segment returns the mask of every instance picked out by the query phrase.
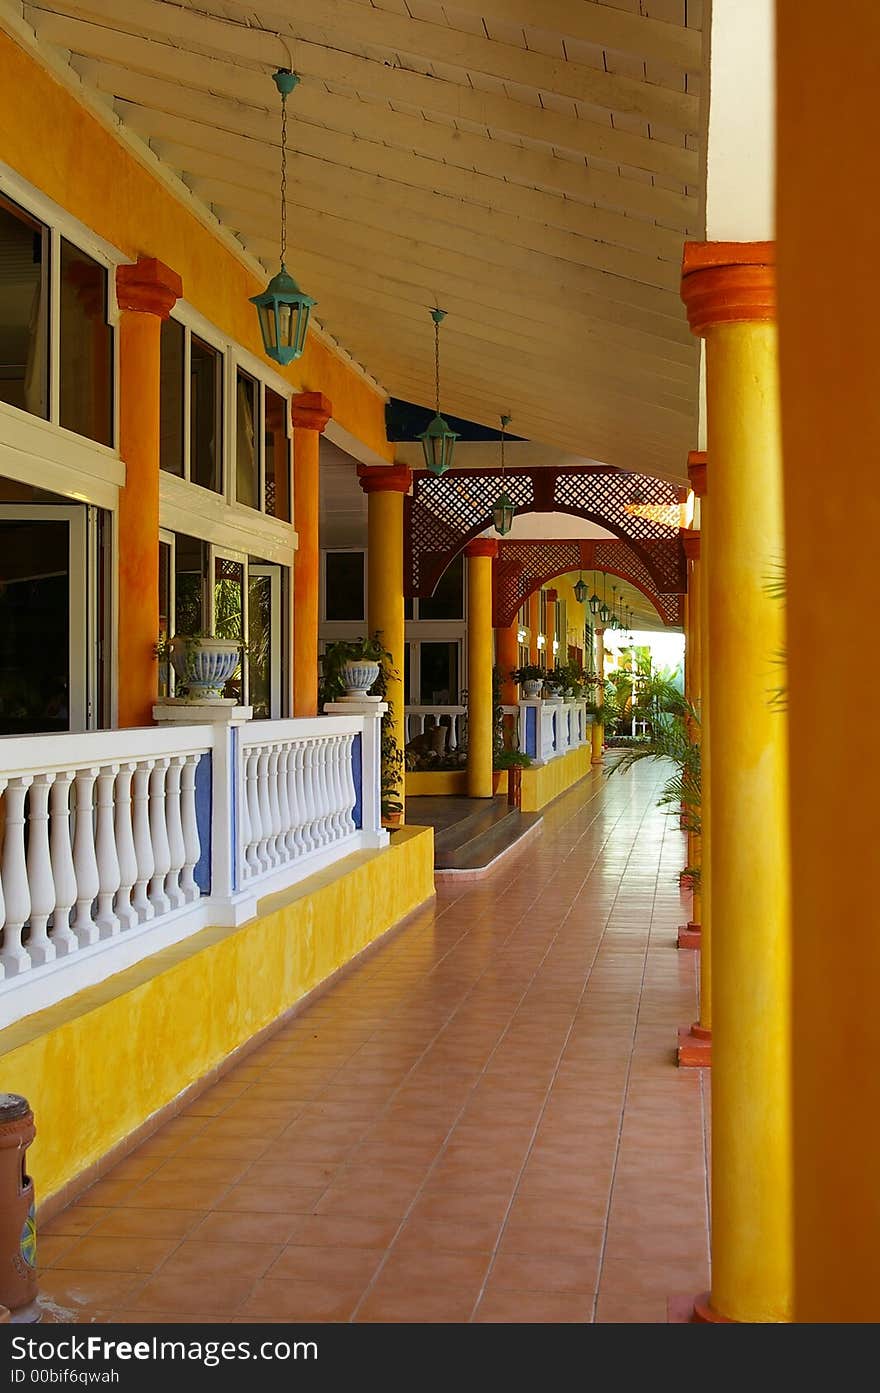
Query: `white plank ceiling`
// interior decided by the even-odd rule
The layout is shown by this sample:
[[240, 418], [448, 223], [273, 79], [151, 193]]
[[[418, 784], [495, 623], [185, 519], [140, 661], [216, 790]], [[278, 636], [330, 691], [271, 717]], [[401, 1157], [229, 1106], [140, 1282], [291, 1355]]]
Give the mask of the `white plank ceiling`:
[[256, 0], [49, 0], [22, 10], [41, 41], [70, 54], [71, 64], [272, 272], [278, 255], [280, 126], [272, 70], [291, 65], [303, 79], [289, 101], [289, 267], [317, 301], [319, 320], [394, 396], [433, 405], [433, 341], [428, 309], [437, 302], [449, 312], [441, 334], [443, 410], [489, 425], [509, 410], [516, 434], [585, 458], [668, 477], [682, 477], [687, 449], [695, 444], [698, 356], [677, 295], [682, 241], [699, 233], [701, 0]]

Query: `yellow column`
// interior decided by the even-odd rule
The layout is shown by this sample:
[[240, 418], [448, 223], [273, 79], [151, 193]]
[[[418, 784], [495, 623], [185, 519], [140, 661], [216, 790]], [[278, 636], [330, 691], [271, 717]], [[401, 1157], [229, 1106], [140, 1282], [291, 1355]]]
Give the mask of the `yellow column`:
[[790, 1023], [790, 912], [787, 778], [787, 720], [772, 696], [783, 680], [778, 657], [785, 648], [784, 608], [769, 590], [784, 554], [775, 307], [774, 245], [766, 243], [690, 243], [685, 246], [682, 291], [692, 330], [706, 338], [708, 452], [713, 473], [707, 581], [710, 659], [711, 908], [713, 941], [712, 1211], [713, 1283], [708, 1303], [697, 1306], [702, 1318], [752, 1322], [787, 1322], [792, 1314]]
[[510, 672], [519, 666], [518, 657], [518, 638], [519, 622], [517, 617], [509, 626], [496, 628], [496, 657], [497, 665], [502, 674], [502, 682], [501, 699], [503, 704], [508, 705], [516, 704], [518, 697], [517, 685], [509, 676]]
[[[600, 706], [604, 705], [605, 652], [604, 647], [604, 629], [597, 626], [595, 630], [596, 642], [596, 670], [600, 681], [596, 689], [596, 704]], [[597, 718], [591, 727], [591, 765], [599, 765], [602, 761], [604, 738], [604, 727]]]
[[[412, 472], [404, 465], [385, 467], [358, 467], [360, 482], [368, 501], [368, 618], [370, 634], [379, 632], [384, 646], [390, 653], [394, 676], [389, 679], [386, 699], [391, 709], [385, 719], [402, 757], [406, 744], [404, 694], [405, 635], [403, 566], [404, 560], [404, 498], [411, 486]], [[392, 799], [405, 805], [405, 779], [402, 758], [396, 778], [389, 782], [387, 768], [383, 776], [383, 786]]]
[[497, 541], [479, 538], [466, 545], [468, 599], [467, 604], [468, 626], [468, 730], [467, 785], [468, 796], [474, 798], [491, 798], [493, 791], [493, 710], [492, 687], [493, 651], [492, 609], [492, 564], [498, 550]]
[[533, 664], [540, 664], [540, 653], [537, 642], [540, 623], [540, 606], [539, 591], [534, 591], [529, 597], [529, 661]]
[[318, 683], [319, 556], [319, 461], [320, 437], [332, 414], [332, 404], [320, 392], [307, 392], [294, 397], [291, 408], [293, 430], [294, 522], [298, 536], [298, 544], [294, 559], [293, 610], [293, 713], [297, 718], [317, 715]]
[[[699, 531], [682, 529], [680, 534], [687, 561], [688, 585], [686, 600], [686, 699], [699, 712], [701, 704], [702, 680], [701, 551], [701, 536]], [[702, 908], [703, 900], [702, 877], [702, 839], [700, 833], [688, 830], [688, 866], [698, 872], [700, 877], [694, 886], [691, 918], [688, 924], [679, 929], [678, 947], [689, 949], [701, 947]], [[688, 722], [692, 741], [699, 744], [702, 731]]]
[[557, 659], [554, 653], [554, 642], [557, 638], [556, 627], [556, 603], [559, 593], [554, 589], [549, 589], [545, 592], [546, 598], [546, 645], [545, 649], [547, 670], [551, 671], [557, 666]]
[[[880, 1323], [880, 1202], [880, 1050], [877, 810], [880, 746], [873, 732], [843, 727], [834, 743], [816, 739], [816, 703], [828, 689], [829, 669], [841, 651], [841, 603], [838, 586], [816, 583], [816, 574], [838, 566], [850, 593], [864, 601], [870, 617], [876, 592], [880, 497], [875, 444], [880, 428], [875, 349], [880, 311], [874, 184], [863, 172], [877, 155], [876, 57], [880, 43], [880, 7], [850, 4], [844, 25], [829, 24], [827, 8], [815, 0], [780, 0], [777, 6], [778, 150], [779, 288], [782, 424], [784, 442], [790, 747], [797, 753], [790, 766], [793, 921], [793, 1051], [795, 1320], [816, 1323]], [[872, 705], [880, 684], [880, 649], [867, 616], [857, 650], [858, 687]], [[835, 91], [835, 122], [827, 123], [828, 90]], [[822, 73], [821, 85], [803, 81], [809, 72]]]
[[123, 727], [150, 725], [158, 693], [158, 666], [154, 651], [159, 635], [160, 328], [182, 291], [181, 277], [154, 258], [141, 258], [137, 263], [118, 266], [116, 292], [120, 312], [119, 391], [120, 421], [120, 452], [126, 468], [125, 485], [119, 496], [118, 527], [119, 552], [118, 693], [118, 726]]

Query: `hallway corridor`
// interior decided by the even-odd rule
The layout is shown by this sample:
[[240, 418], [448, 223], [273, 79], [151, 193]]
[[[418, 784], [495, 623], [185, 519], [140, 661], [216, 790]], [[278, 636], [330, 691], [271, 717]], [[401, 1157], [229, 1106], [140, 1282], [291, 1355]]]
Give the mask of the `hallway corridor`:
[[622, 778], [594, 772], [544, 812], [543, 835], [486, 882], [439, 889], [435, 905], [419, 913], [45, 1227], [39, 1237], [42, 1300], [49, 1320], [627, 1322], [665, 1322], [667, 1298], [708, 1288], [704, 1117], [709, 1097], [700, 1071], [679, 1071], [673, 1062], [676, 1028], [695, 1019], [695, 954], [675, 950], [675, 927], [688, 918], [677, 891], [685, 838], [654, 804], [663, 769], [645, 764]]

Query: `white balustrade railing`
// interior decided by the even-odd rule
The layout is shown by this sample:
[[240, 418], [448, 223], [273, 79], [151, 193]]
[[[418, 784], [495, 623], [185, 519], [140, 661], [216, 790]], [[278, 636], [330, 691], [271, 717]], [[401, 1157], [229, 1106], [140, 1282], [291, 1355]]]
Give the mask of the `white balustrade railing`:
[[238, 924], [257, 913], [257, 896], [280, 889], [354, 850], [385, 845], [379, 798], [380, 716], [378, 712], [300, 720], [190, 725], [0, 739], [0, 1025], [50, 1005], [211, 924]]
[[407, 743], [411, 740], [429, 730], [444, 726], [448, 729], [446, 744], [446, 752], [452, 752], [461, 747], [466, 707], [462, 705], [408, 705], [405, 709], [405, 731]]
[[519, 719], [519, 747], [539, 763], [545, 763], [587, 742], [589, 737], [589, 721], [586, 710], [587, 703], [582, 699], [544, 699], [540, 698], [522, 699], [518, 705]]

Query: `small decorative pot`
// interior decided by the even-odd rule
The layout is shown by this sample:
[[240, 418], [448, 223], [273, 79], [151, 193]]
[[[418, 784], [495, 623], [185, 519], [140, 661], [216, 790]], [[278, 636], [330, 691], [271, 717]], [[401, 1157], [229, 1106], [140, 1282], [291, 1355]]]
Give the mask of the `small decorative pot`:
[[241, 660], [241, 647], [237, 641], [206, 638], [189, 641], [179, 636], [173, 639], [171, 645], [171, 658], [175, 673], [182, 684], [188, 688], [188, 699], [195, 702], [220, 699], [226, 684], [239, 668]]
[[361, 661], [351, 661], [344, 664], [342, 668], [342, 679], [346, 687], [346, 693], [349, 698], [365, 697], [378, 678], [379, 672], [379, 666], [378, 662], [363, 660]]
[[543, 679], [532, 679], [524, 681], [523, 685], [525, 697], [530, 699], [534, 699], [540, 696], [542, 691], [543, 683]]

